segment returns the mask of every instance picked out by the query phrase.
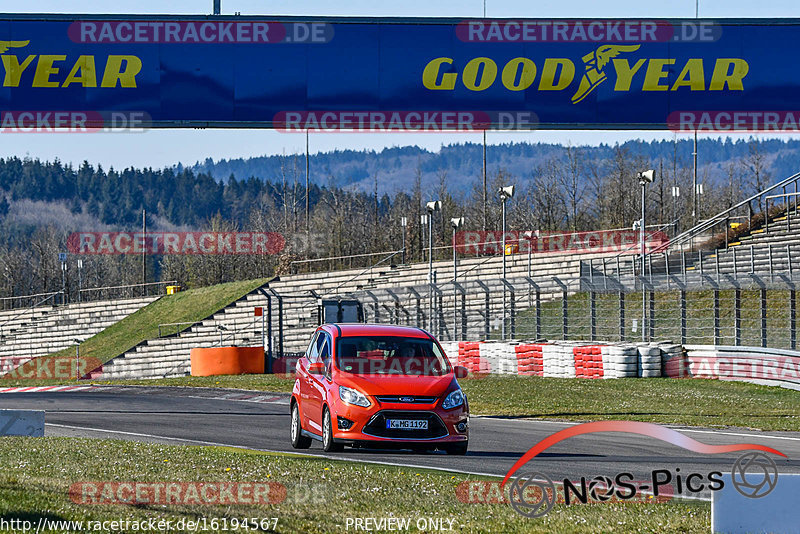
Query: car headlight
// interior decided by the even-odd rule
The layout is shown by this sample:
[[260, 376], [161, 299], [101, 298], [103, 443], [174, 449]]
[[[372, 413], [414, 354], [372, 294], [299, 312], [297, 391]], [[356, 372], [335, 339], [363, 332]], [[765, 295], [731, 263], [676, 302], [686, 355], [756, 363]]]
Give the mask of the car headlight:
[[451, 392], [444, 400], [442, 404], [442, 409], [449, 409], [457, 407], [463, 405], [465, 401], [465, 396], [460, 388]]
[[370, 407], [370, 402], [364, 394], [356, 390], [342, 386], [339, 386], [339, 392], [340, 398], [344, 403], [357, 406], [366, 407]]

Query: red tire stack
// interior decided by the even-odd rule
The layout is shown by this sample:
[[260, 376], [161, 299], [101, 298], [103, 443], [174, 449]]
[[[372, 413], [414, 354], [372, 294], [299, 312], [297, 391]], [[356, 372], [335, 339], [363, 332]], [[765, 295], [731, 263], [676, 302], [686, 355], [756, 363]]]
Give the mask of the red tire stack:
[[543, 367], [542, 344], [521, 344], [514, 347], [517, 357], [518, 375], [524, 375], [543, 376]]
[[595, 346], [590, 345], [586, 346], [578, 346], [573, 348], [573, 352], [575, 364], [575, 376], [579, 378], [603, 378], [604, 375], [602, 358], [600, 346]]
[[477, 373], [482, 372], [480, 364], [480, 342], [459, 342], [458, 365], [465, 367], [472, 373]]

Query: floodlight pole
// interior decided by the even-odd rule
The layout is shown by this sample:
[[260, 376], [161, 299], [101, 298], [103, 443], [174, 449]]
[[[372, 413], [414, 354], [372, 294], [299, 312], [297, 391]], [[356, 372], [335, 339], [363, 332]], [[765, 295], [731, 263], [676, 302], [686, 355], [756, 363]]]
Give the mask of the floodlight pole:
[[429, 241], [429, 270], [428, 274], [429, 290], [429, 331], [434, 331], [433, 310], [433, 298], [434, 300], [433, 291], [433, 260], [432, 256], [433, 252], [433, 240], [432, 236], [433, 230], [433, 210], [429, 210], [428, 217]]
[[406, 263], [406, 235], [407, 217], [401, 217], [401, 221], [402, 245], [402, 264], [405, 265]]
[[487, 176], [486, 137], [486, 131], [484, 128], [483, 133], [482, 160], [482, 192], [483, 198], [482, 215], [483, 219], [482, 229], [484, 233], [487, 231]]
[[645, 213], [646, 191], [646, 182], [644, 179], [640, 179], [641, 188], [642, 192], [641, 197], [642, 202], [641, 207], [640, 241], [641, 251], [641, 265], [642, 287], [642, 341], [646, 342], [646, 330], [645, 326], [646, 318], [646, 295], [644, 282], [645, 280], [646, 257], [645, 238]]
[[432, 236], [433, 228], [433, 212], [429, 211], [428, 217], [429, 243], [429, 263], [428, 278], [429, 284], [433, 284], [433, 260], [432, 256], [433, 250], [433, 240]]
[[82, 258], [77, 260], [78, 276], [78, 302], [80, 303], [82, 300], [82, 274], [83, 262]]
[[453, 333], [452, 338], [454, 341], [458, 340], [457, 317], [457, 262], [456, 239], [457, 224], [453, 223], [452, 225], [453, 233], [452, 245], [453, 253]]
[[305, 212], [306, 246], [306, 257], [310, 257], [310, 211], [309, 192], [310, 170], [310, 158], [309, 135], [309, 131], [307, 128], [306, 133], [305, 170]]
[[501, 331], [502, 339], [506, 340], [506, 288], [505, 284], [506, 276], [506, 205], [507, 197], [502, 194], [502, 311], [502, 324]]
[[146, 262], [147, 257], [146, 252], [147, 247], [146, 228], [146, 211], [144, 208], [142, 211], [142, 240], [143, 244], [142, 249], [142, 296], [146, 296], [147, 287], [146, 284], [147, 277]]

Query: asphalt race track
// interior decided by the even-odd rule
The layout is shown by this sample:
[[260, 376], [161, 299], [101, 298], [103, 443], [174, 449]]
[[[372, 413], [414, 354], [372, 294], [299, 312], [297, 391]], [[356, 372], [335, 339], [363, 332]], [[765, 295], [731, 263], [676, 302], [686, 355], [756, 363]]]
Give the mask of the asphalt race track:
[[[133, 387], [101, 386], [87, 391], [0, 393], [0, 408], [46, 410], [46, 435], [109, 438], [180, 444], [215, 444], [278, 451], [290, 451], [288, 396], [284, 394], [260, 394], [255, 400], [236, 400], [243, 392], [192, 388]], [[587, 478], [630, 471], [637, 480], [650, 480], [652, 469], [666, 469], [683, 474], [695, 472], [705, 475], [711, 471], [729, 472], [739, 453], [703, 455], [648, 437], [614, 432], [573, 437], [551, 447], [528, 463], [523, 470], [543, 473], [555, 480]], [[568, 427], [570, 423], [494, 417], [472, 417], [470, 449], [466, 457], [448, 456], [443, 453], [415, 453], [408, 451], [348, 449], [341, 453], [325, 454], [317, 441], [305, 453], [333, 458], [439, 469], [469, 473], [504, 476], [510, 467], [534, 444], [558, 430]], [[786, 454], [788, 459], [774, 458], [781, 473], [800, 473], [800, 432], [758, 432], [676, 428], [687, 436], [707, 444], [757, 443], [769, 446]]]

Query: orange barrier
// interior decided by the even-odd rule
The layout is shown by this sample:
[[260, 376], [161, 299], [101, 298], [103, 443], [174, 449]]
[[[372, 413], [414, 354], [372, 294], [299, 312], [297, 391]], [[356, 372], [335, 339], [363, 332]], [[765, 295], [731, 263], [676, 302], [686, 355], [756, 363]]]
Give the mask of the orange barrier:
[[263, 374], [265, 370], [264, 347], [229, 347], [195, 348], [190, 350], [191, 376], [231, 375], [244, 374]]

